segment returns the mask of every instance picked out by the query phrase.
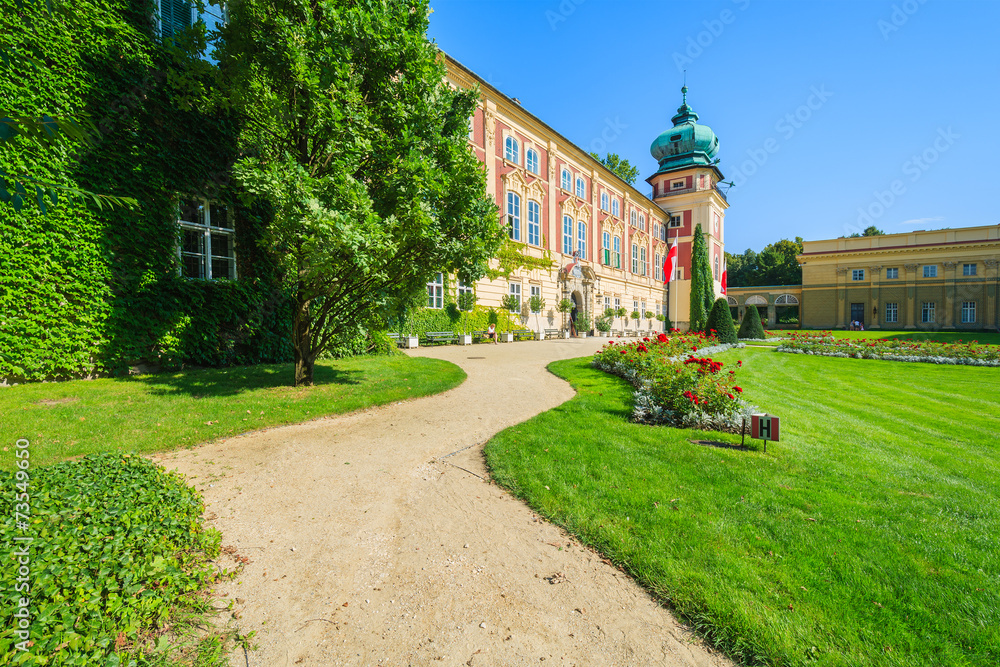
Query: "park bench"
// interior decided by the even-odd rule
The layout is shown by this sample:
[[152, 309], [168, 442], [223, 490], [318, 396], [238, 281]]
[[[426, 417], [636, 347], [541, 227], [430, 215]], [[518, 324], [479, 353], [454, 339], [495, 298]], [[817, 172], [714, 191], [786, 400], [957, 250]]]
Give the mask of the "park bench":
[[459, 341], [457, 337], [452, 331], [446, 331], [442, 332], [425, 332], [424, 339], [425, 344], [446, 343], [451, 343]]
[[521, 330], [515, 330], [510, 332], [513, 336], [515, 340], [535, 340], [535, 333], [533, 330], [523, 329]]
[[554, 338], [562, 338], [562, 331], [559, 329], [544, 329], [544, 335], [545, 339]]
[[627, 337], [635, 337], [637, 333], [633, 330], [626, 329], [624, 332], [624, 336]]
[[481, 342], [489, 339], [487, 337], [487, 331], [483, 330], [484, 331], [473, 331], [471, 335], [474, 343], [477, 342]]

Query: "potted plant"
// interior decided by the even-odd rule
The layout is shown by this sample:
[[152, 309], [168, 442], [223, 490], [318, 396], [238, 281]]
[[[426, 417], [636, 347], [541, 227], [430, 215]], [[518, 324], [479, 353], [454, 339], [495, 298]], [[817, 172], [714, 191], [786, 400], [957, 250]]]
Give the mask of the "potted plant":
[[595, 320], [595, 328], [597, 331], [599, 336], [608, 337], [612, 326], [612, 322], [613, 314], [609, 316], [608, 311], [613, 310], [609, 308], [606, 310], [604, 315]]
[[651, 333], [653, 328], [652, 322], [654, 318], [654, 314], [650, 311], [645, 311], [644, 317], [648, 322], [648, 328]]
[[[614, 310], [615, 315], [620, 318], [625, 318], [627, 311], [625, 307], [621, 306]], [[624, 329], [624, 324], [623, 327]]]
[[473, 292], [469, 291], [458, 294], [458, 307], [461, 312], [462, 320], [462, 333], [459, 337], [460, 344], [465, 345], [471, 345], [473, 338], [468, 326], [468, 313], [473, 310], [478, 299], [477, 295]]
[[[501, 303], [502, 307], [510, 313], [519, 313], [521, 306], [520, 299], [512, 294], [506, 294], [502, 299]], [[498, 338], [506, 342], [513, 342], [513, 333], [509, 330], [502, 333], [498, 333]]]
[[399, 342], [401, 346], [407, 349], [414, 349], [419, 347], [419, 337], [413, 333], [413, 329], [414, 325], [412, 308], [408, 308], [404, 313], [400, 320], [399, 335]]
[[569, 338], [569, 328], [566, 324], [566, 315], [571, 312], [574, 306], [573, 302], [569, 298], [564, 298], [557, 304], [557, 308], [563, 315], [563, 327], [564, 325], [563, 338]]
[[[656, 316], [656, 318], [659, 322], [664, 323], [666, 322], [666, 315], [664, 314], [660, 314]], [[668, 329], [668, 327], [664, 327], [664, 331]]]
[[578, 312], [575, 323], [576, 325], [578, 337], [583, 338], [587, 337], [592, 327], [591, 318], [590, 314], [586, 310]]
[[639, 322], [640, 318], [640, 314], [637, 310], [633, 310], [635, 311], [632, 311], [630, 316], [631, 318], [635, 323], [638, 329]]
[[540, 312], [545, 308], [546, 302], [540, 295], [534, 295], [530, 297], [528, 304], [531, 312], [535, 313], [536, 319], [536, 339], [541, 340], [541, 327], [539, 321]]

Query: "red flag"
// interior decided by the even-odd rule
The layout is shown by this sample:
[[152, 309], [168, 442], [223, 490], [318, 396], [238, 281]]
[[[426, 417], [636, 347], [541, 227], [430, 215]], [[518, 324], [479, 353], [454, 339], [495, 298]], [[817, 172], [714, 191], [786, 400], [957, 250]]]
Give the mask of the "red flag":
[[675, 238], [671, 246], [664, 262], [664, 283], [672, 282], [675, 278], [676, 272], [678, 249], [677, 239]]
[[722, 295], [727, 296], [727, 263], [724, 261], [722, 274], [721, 279], [721, 287]]

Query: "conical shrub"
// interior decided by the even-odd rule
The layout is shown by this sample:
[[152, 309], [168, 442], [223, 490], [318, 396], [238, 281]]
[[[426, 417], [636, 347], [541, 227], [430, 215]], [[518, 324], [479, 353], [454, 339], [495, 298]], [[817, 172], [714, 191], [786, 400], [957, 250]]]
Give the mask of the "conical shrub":
[[736, 330], [732, 318], [729, 305], [727, 299], [721, 297], [716, 300], [708, 317], [706, 330], [715, 330], [719, 342], [725, 344], [734, 344], [738, 342]]
[[758, 310], [756, 306], [748, 305], [745, 310], [745, 313], [738, 332], [738, 339], [764, 339], [766, 336], [760, 318]]

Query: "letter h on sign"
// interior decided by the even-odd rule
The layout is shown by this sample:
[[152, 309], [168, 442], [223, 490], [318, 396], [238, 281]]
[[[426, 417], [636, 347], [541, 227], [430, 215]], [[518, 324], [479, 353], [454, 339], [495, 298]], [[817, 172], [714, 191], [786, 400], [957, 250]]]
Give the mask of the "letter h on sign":
[[766, 450], [766, 441], [779, 441], [780, 421], [777, 416], [766, 414], [753, 414], [751, 417], [751, 436], [752, 438], [765, 440], [765, 452]]

